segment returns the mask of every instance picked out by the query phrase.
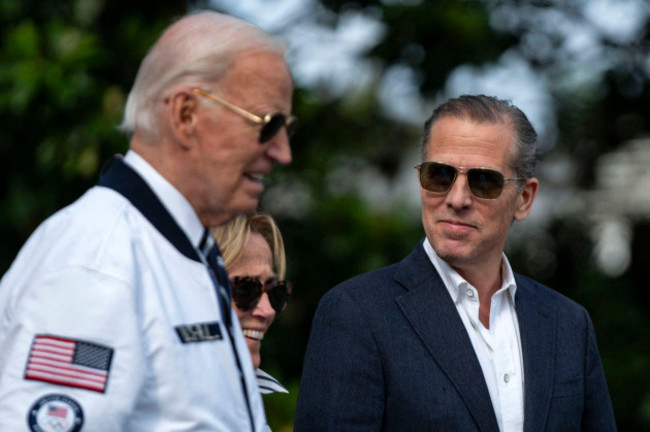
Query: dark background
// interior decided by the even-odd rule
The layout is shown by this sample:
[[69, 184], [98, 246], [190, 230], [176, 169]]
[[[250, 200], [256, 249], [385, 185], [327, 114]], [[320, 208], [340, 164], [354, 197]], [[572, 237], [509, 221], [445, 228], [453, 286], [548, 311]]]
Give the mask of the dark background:
[[[433, 102], [445, 96], [445, 83], [452, 72], [461, 65], [479, 66], [496, 62], [505, 51], [518, 53], [547, 84], [548, 101], [554, 113], [540, 167], [541, 188], [549, 199], [536, 201], [533, 211], [546, 217], [523, 221], [507, 251], [514, 268], [583, 303], [593, 318], [620, 431], [650, 430], [650, 326], [644, 269], [649, 265], [650, 213], [637, 206], [649, 195], [647, 174], [631, 168], [648, 150], [650, 95], [648, 84], [648, 18], [632, 38], [621, 40], [594, 27], [578, 1], [475, 1], [449, 0], [425, 2], [327, 1], [294, 20], [304, 20], [307, 15], [320, 25], [336, 29], [345, 14], [365, 14], [383, 22], [385, 31], [363, 55], [374, 62], [378, 78], [396, 64], [411, 69], [419, 79], [416, 86], [422, 98]], [[190, 8], [208, 3], [161, 0], [155, 3], [93, 0], [70, 1], [0, 0], [0, 274], [7, 270], [20, 247], [38, 224], [58, 209], [70, 203], [96, 182], [99, 167], [113, 152], [125, 153], [129, 141], [115, 130], [140, 61], [162, 29]], [[381, 206], [369, 202], [362, 189], [339, 186], [359, 183], [354, 173], [370, 171], [386, 185], [395, 184], [417, 150], [421, 127], [390, 115], [379, 100], [377, 82], [353, 98], [296, 82], [294, 112], [302, 122], [293, 144], [294, 164], [277, 169], [261, 206], [277, 218], [287, 244], [289, 276], [296, 290], [287, 310], [277, 318], [264, 343], [262, 367], [285, 383], [292, 394], [264, 396], [270, 424], [274, 431], [291, 431], [304, 351], [317, 301], [329, 288], [349, 277], [402, 259], [423, 235], [418, 210], [412, 204], [419, 191], [387, 194]], [[595, 72], [566, 53], [566, 38], [551, 25], [535, 19], [552, 13], [595, 32], [604, 56]], [[630, 140], [637, 140], [633, 156], [607, 173], [641, 189], [641, 195], [627, 195], [627, 185], [613, 195], [604, 185], [600, 168], [618, 154], [629, 155]], [[567, 85], [572, 72], [591, 72], [596, 78], [581, 86]], [[599, 236], [600, 213], [616, 221], [614, 234]], [[621, 243], [628, 254], [598, 255], [600, 251]], [[494, 16], [518, 17], [518, 25], [500, 25]], [[290, 22], [272, 31], [281, 35], [298, 22]], [[278, 7], [279, 1], [267, 1], [265, 7]]]

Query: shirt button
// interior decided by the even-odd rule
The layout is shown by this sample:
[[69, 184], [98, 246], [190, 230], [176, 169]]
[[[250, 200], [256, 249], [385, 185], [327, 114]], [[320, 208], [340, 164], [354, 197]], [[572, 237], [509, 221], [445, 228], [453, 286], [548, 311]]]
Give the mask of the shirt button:
[[505, 383], [509, 383], [510, 379], [510, 378], [509, 374], [504, 374], [503, 378]]
[[473, 296], [474, 298], [474, 294], [473, 290], [469, 289], [467, 289], [466, 293], [468, 297], [472, 298]]

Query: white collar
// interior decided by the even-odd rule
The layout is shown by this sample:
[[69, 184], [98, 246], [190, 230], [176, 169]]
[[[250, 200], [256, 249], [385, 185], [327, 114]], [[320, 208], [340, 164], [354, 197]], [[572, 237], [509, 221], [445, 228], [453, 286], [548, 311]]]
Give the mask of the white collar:
[[[425, 236], [423, 243], [424, 250], [441, 277], [453, 300], [457, 302], [460, 293], [460, 289], [465, 286], [471, 286], [460, 274], [447, 263], [439, 257]], [[502, 279], [502, 283], [501, 287], [497, 292], [508, 290], [514, 305], [517, 285], [516, 284], [513, 271], [505, 254], [502, 251], [502, 265], [501, 269]]]
[[171, 215], [188, 237], [193, 245], [198, 245], [205, 230], [198, 216], [189, 202], [173, 185], [158, 172], [144, 159], [133, 150], [129, 150], [124, 157], [124, 162], [137, 172], [154, 192]]
[[255, 372], [261, 394], [280, 393], [289, 393], [287, 389], [283, 386], [277, 380], [267, 373], [262, 370], [258, 368]]

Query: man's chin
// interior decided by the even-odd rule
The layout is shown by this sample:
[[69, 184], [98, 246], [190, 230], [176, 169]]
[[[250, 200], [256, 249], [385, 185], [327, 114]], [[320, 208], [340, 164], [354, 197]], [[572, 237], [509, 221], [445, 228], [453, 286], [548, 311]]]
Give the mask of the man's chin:
[[259, 203], [259, 199], [253, 199], [246, 203], [241, 205], [231, 207], [223, 211], [219, 214], [214, 216], [209, 226], [219, 226], [227, 223], [234, 218], [239, 215], [250, 215], [255, 213], [258, 207]]
[[250, 193], [252, 194], [247, 194], [240, 199], [232, 203], [228, 211], [235, 215], [240, 214], [251, 214], [255, 212], [258, 208], [260, 202], [261, 194], [254, 193], [256, 194]]
[[223, 212], [218, 215], [213, 217], [208, 224], [208, 226], [213, 227], [223, 225], [227, 223], [234, 218], [237, 214], [238, 213]]

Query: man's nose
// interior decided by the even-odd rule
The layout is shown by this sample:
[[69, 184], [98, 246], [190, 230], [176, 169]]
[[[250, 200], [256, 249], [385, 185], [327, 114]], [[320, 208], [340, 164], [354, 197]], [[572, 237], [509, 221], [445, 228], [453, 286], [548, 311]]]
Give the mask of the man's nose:
[[459, 172], [456, 176], [456, 178], [446, 196], [446, 201], [448, 205], [454, 208], [464, 208], [469, 206], [472, 201], [472, 194], [467, 181], [467, 174]]
[[276, 134], [267, 145], [268, 147], [266, 154], [275, 162], [284, 165], [291, 163], [292, 159], [292, 152], [289, 138], [285, 128], [284, 128]]

